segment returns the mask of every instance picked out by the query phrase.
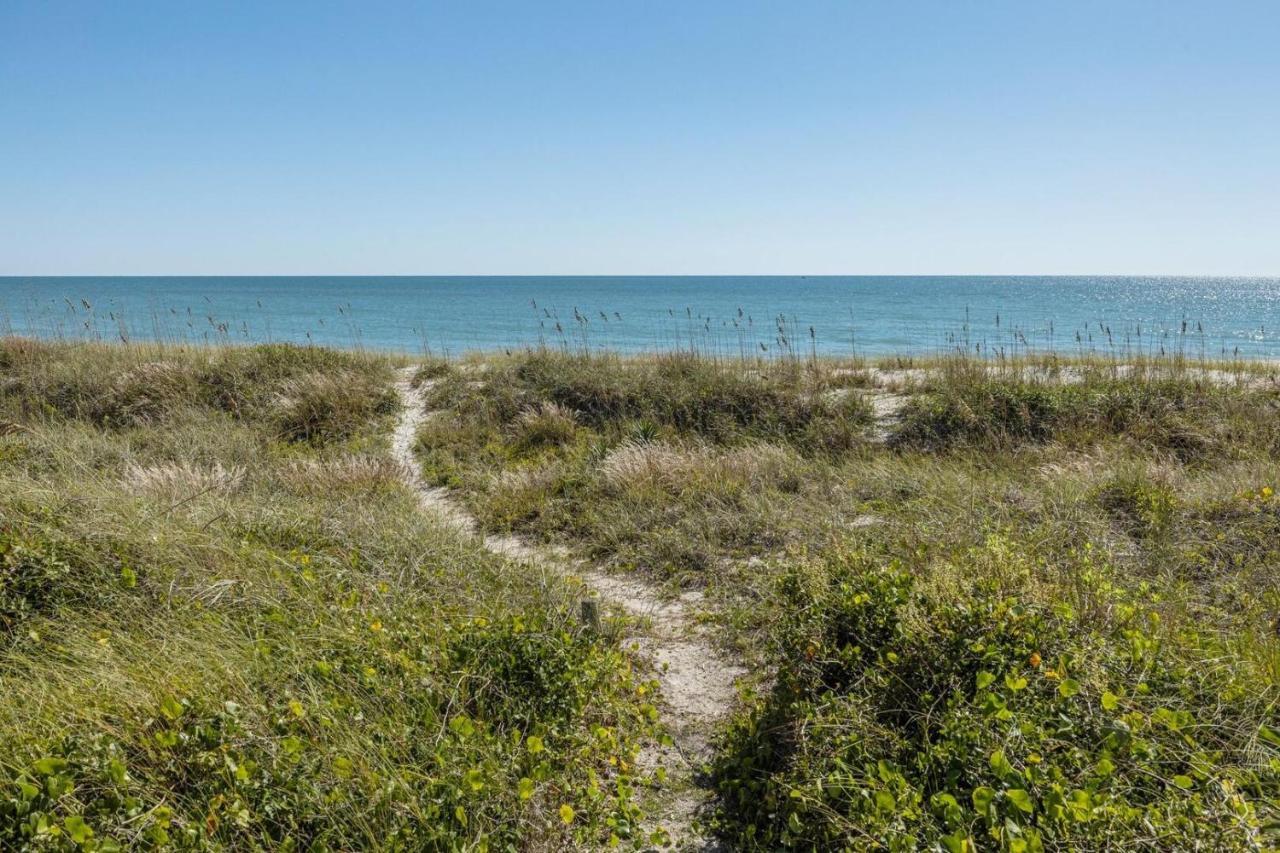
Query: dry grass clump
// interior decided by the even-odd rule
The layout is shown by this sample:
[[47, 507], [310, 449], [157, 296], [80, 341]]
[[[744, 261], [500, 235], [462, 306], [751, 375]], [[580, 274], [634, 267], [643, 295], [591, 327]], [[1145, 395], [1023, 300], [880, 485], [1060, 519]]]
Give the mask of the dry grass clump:
[[399, 464], [386, 456], [363, 454], [345, 454], [334, 458], [322, 459], [303, 458], [291, 461], [279, 470], [278, 478], [290, 490], [303, 495], [321, 495], [345, 492], [375, 492], [399, 487], [403, 473]]
[[121, 373], [112, 384], [109, 393], [103, 401], [101, 420], [124, 425], [135, 426], [159, 422], [169, 415], [175, 408], [191, 404], [197, 382], [189, 366], [169, 361], [153, 361], [140, 364]]
[[93, 350], [68, 350], [78, 357], [57, 359], [43, 358], [43, 350], [11, 347], [8, 352], [6, 375], [0, 383], [0, 398], [6, 398], [16, 414], [84, 420], [104, 427], [133, 427], [159, 423], [178, 411], [200, 404], [198, 366], [193, 361], [155, 360], [141, 362], [123, 359], [117, 352], [98, 358]]
[[493, 493], [512, 495], [519, 493], [529, 493], [544, 492], [554, 484], [559, 474], [558, 467], [554, 465], [547, 465], [503, 470], [495, 473], [491, 476], [489, 488]]
[[578, 426], [578, 417], [574, 410], [552, 401], [542, 401], [521, 411], [515, 421], [515, 428], [519, 443], [527, 447], [558, 446], [572, 441]]
[[774, 444], [759, 442], [726, 450], [718, 450], [704, 446], [681, 448], [662, 442], [625, 442], [610, 452], [601, 463], [600, 472], [605, 482], [616, 491], [654, 489], [675, 493], [704, 485], [712, 485], [724, 488], [756, 488], [769, 487], [790, 490], [786, 485], [796, 478], [801, 459], [793, 450]]
[[187, 461], [145, 465], [131, 463], [126, 467], [123, 480], [132, 491], [159, 496], [188, 496], [212, 493], [230, 493], [239, 488], [245, 480], [247, 470], [241, 466], [224, 467], [219, 461], [208, 467]]
[[366, 374], [343, 370], [335, 372], [311, 372], [285, 381], [281, 386], [275, 408], [275, 425], [279, 436], [286, 440], [315, 442], [348, 439], [371, 418], [394, 413], [399, 403], [393, 391]]
[[546, 464], [504, 470], [493, 473], [485, 485], [486, 507], [486, 519], [502, 528], [513, 528], [549, 510], [563, 482], [564, 466], [559, 463]]
[[619, 490], [649, 486], [667, 486], [675, 481], [674, 475], [677, 470], [686, 465], [688, 458], [681, 450], [663, 442], [627, 442], [612, 450], [601, 463], [600, 471], [605, 481], [611, 486]]

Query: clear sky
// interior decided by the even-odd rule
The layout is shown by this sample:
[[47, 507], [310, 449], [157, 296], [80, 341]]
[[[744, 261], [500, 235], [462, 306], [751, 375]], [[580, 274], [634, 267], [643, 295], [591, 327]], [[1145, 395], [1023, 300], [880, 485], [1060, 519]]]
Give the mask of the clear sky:
[[1158, 273], [1280, 275], [1280, 2], [1087, 2], [749, 2], [601, 2], [567, 3], [77, 2], [0, 0], [0, 274]]

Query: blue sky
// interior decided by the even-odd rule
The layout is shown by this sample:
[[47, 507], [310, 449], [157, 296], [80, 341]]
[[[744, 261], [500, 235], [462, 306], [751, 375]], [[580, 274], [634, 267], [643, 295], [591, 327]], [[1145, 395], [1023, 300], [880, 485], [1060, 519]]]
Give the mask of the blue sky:
[[0, 274], [1162, 273], [1280, 275], [1280, 2], [946, 2], [242, 3], [30, 2], [0, 2]]

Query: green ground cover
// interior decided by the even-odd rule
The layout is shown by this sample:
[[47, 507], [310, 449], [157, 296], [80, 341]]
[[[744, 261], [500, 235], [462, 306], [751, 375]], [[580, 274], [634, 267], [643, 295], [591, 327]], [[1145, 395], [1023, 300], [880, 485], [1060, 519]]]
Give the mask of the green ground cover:
[[[756, 685], [723, 732], [714, 773], [723, 798], [717, 828], [733, 845], [751, 849], [1264, 849], [1274, 844], [1280, 776], [1278, 581], [1280, 394], [1267, 366], [1039, 361], [1018, 364], [953, 359], [879, 366], [822, 362], [717, 362], [685, 355], [631, 359], [541, 352], [433, 365], [420, 376], [438, 413], [421, 432], [419, 450], [428, 478], [457, 489], [485, 526], [561, 543], [603, 564], [677, 586], [704, 588], [722, 641], [757, 665]], [[874, 424], [875, 384], [891, 389], [899, 417]]]
[[[885, 363], [576, 355], [544, 351], [427, 362], [416, 375], [432, 410], [415, 447], [427, 480], [450, 488], [485, 528], [563, 546], [609, 570], [704, 593], [702, 616], [718, 641], [752, 666], [740, 703], [727, 708], [709, 773], [721, 798], [712, 826], [733, 849], [1271, 849], [1280, 817], [1280, 576], [1280, 393], [1268, 367], [1170, 362], [907, 360]], [[644, 846], [638, 744], [657, 734], [653, 677], [621, 642], [619, 624], [593, 634], [579, 623], [573, 582], [513, 565], [422, 513], [388, 454], [397, 359], [308, 348], [117, 347], [0, 342], [0, 847], [7, 849], [548, 849]]]
[[638, 741], [653, 729], [650, 677], [636, 671], [615, 636], [587, 634], [577, 622], [573, 588], [522, 571], [424, 516], [385, 451], [397, 403], [390, 359], [284, 346], [214, 349], [49, 345], [6, 339], [0, 348], [0, 847], [7, 850], [215, 849], [561, 849], [635, 836], [634, 760]]

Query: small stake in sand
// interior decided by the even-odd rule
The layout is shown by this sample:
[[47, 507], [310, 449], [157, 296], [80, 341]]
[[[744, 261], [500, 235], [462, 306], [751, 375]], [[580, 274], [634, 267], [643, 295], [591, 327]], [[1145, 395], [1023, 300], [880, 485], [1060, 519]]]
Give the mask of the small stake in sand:
[[594, 633], [599, 633], [600, 629], [600, 620], [598, 602], [594, 599], [585, 599], [580, 602], [580, 609], [581, 621]]

